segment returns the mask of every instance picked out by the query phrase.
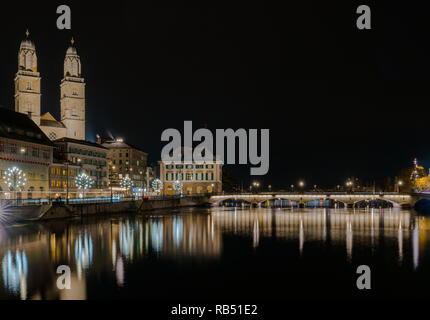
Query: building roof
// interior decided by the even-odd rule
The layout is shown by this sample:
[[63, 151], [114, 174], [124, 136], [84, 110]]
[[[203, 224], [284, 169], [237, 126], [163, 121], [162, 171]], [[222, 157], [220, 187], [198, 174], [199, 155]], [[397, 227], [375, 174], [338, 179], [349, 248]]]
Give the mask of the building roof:
[[42, 131], [33, 120], [30, 119], [27, 115], [10, 110], [0, 106], [0, 137], [24, 141], [33, 143], [46, 145], [53, 146], [52, 142], [49, 139]]
[[[210, 163], [223, 164], [223, 160], [219, 159], [219, 155], [215, 154], [208, 150], [207, 159], [213, 159], [209, 161], [203, 160], [198, 160], [194, 159], [194, 153], [195, 149], [189, 147], [185, 147], [181, 146], [181, 147], [175, 149], [174, 152], [170, 153], [170, 156], [173, 156], [173, 153], [179, 153], [180, 155], [180, 159], [174, 161], [161, 159], [158, 163], [183, 163], [181, 162], [188, 163], [203, 163], [205, 162]], [[185, 153], [187, 153], [192, 156], [193, 160], [191, 161], [185, 161]], [[206, 158], [205, 155], [205, 150], [203, 150], [201, 154], [201, 157]]]
[[104, 146], [108, 149], [134, 149], [146, 154], [148, 154], [147, 153], [136, 147], [130, 144], [129, 144], [122, 141], [124, 140], [118, 139], [114, 140], [106, 141], [100, 145]]
[[72, 143], [84, 145], [108, 150], [105, 147], [99, 144], [88, 141], [75, 139], [69, 138], [63, 137], [65, 138], [62, 138], [54, 140], [54, 142], [55, 144], [60, 143]]
[[48, 112], [41, 116], [40, 123], [41, 126], [51, 127], [62, 128], [66, 128], [63, 123], [62, 123], [58, 121]]

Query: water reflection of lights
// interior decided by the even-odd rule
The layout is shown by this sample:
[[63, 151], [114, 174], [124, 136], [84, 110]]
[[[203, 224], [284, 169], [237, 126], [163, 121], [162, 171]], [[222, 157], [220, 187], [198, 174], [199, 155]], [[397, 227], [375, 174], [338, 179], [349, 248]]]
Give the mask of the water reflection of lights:
[[75, 256], [77, 267], [78, 279], [80, 280], [82, 275], [82, 271], [88, 269], [92, 263], [93, 255], [93, 244], [91, 236], [86, 233], [85, 231], [84, 235], [80, 234], [75, 241]]
[[116, 263], [116, 268], [115, 272], [117, 284], [120, 287], [124, 285], [124, 264], [123, 260], [121, 256], [119, 256]]
[[20, 293], [21, 299], [26, 299], [27, 291], [27, 286], [28, 264], [27, 257], [25, 251], [17, 250], [14, 256], [9, 250], [5, 255], [2, 261], [3, 279], [4, 284], [7, 289], [13, 293], [16, 294]]
[[183, 222], [181, 217], [176, 217], [176, 215], [173, 219], [173, 224], [172, 228], [173, 238], [174, 243], [178, 248], [181, 244], [183, 239]]
[[[278, 210], [275, 212], [271, 209], [258, 209], [252, 212], [239, 210], [230, 211], [226, 210], [220, 210], [212, 213], [213, 220], [216, 228], [221, 231], [240, 235], [252, 236], [254, 247], [258, 245], [258, 237], [272, 237], [273, 233], [277, 238], [291, 240], [298, 240], [299, 253], [302, 254], [306, 242], [320, 241], [325, 243], [329, 238], [331, 243], [344, 246], [347, 259], [351, 262], [354, 242], [368, 245], [372, 251], [378, 243], [379, 235], [382, 229], [384, 237], [394, 239], [398, 244], [399, 261], [403, 260], [403, 254], [405, 237], [412, 240], [414, 265], [418, 265], [420, 232], [417, 228], [412, 231], [412, 238], [409, 232], [412, 221], [410, 212], [392, 211], [357, 210], [352, 214], [336, 209], [325, 209], [319, 210], [311, 209], [303, 211]], [[421, 221], [420, 228], [425, 226]]]
[[121, 254], [123, 254], [126, 259], [128, 259], [132, 260], [133, 258], [133, 254], [134, 242], [135, 234], [133, 226], [129, 221], [124, 222], [126, 223], [121, 223], [120, 225], [119, 246]]
[[153, 221], [151, 227], [151, 237], [152, 247], [155, 252], [160, 252], [162, 248], [163, 242], [163, 223], [160, 221]]

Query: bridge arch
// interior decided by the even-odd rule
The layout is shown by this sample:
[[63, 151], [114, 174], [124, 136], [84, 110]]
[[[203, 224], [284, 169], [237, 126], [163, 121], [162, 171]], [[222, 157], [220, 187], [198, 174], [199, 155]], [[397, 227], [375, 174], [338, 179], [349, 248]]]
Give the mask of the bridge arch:
[[[392, 200], [381, 197], [382, 198], [375, 198], [361, 199], [357, 201], [356, 200], [353, 204], [354, 208], [357, 204], [368, 202], [369, 203], [377, 204], [378, 202], [381, 203], [389, 204], [393, 207], [397, 208], [401, 207], [401, 204]], [[379, 205], [378, 207], [380, 207]]]
[[212, 203], [211, 206], [214, 207], [218, 207], [222, 206], [223, 202], [227, 201], [231, 201], [233, 203], [245, 203], [249, 205], [250, 206], [253, 204], [251, 203], [253, 202], [242, 199], [239, 199], [234, 197], [231, 197], [227, 198], [223, 198]]
[[[262, 200], [258, 202], [257, 201], [257, 206], [261, 207], [262, 205], [263, 204], [268, 202], [271, 203], [278, 201], [280, 202], [280, 206], [279, 207], [283, 208], [287, 208], [293, 206], [293, 207], [297, 207], [299, 204], [298, 202], [288, 198], [274, 197], [273, 198]], [[284, 207], [283, 203], [284, 201], [288, 201], [288, 205], [287, 203]], [[273, 205], [269, 207], [277, 207], [276, 205], [274, 206]]]

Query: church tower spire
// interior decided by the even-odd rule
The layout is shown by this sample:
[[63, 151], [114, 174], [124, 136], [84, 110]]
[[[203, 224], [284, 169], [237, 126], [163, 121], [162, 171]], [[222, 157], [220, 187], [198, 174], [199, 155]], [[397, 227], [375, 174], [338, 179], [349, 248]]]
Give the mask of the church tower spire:
[[14, 79], [15, 85], [15, 111], [26, 114], [38, 125], [40, 125], [41, 99], [41, 78], [39, 73], [37, 70], [37, 57], [35, 45], [29, 38], [30, 32], [27, 28], [26, 33], [26, 38], [21, 42], [18, 54], [18, 70]]
[[61, 108], [61, 120], [67, 129], [67, 137], [81, 140], [85, 140], [85, 83], [84, 78], [81, 77], [81, 63], [80, 58], [74, 45], [75, 40], [72, 37], [71, 44], [67, 50], [64, 62], [64, 75], [60, 85], [61, 96], [60, 100]]

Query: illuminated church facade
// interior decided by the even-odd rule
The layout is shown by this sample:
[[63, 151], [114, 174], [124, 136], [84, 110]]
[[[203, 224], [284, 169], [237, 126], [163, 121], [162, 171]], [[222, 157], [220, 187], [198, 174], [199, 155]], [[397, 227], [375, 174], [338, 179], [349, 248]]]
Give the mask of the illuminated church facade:
[[15, 77], [15, 111], [28, 115], [51, 140], [63, 138], [67, 138], [79, 140], [85, 140], [85, 83], [84, 79], [81, 75], [81, 62], [72, 37], [71, 44], [67, 50], [64, 61], [64, 74], [60, 84], [60, 108], [61, 120], [58, 121], [48, 112], [41, 114], [41, 76], [38, 70], [37, 54], [34, 42], [29, 39], [29, 31], [26, 32], [27, 37], [21, 42], [18, 54], [18, 70]]

